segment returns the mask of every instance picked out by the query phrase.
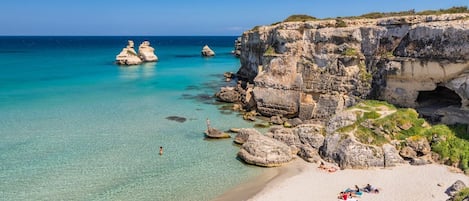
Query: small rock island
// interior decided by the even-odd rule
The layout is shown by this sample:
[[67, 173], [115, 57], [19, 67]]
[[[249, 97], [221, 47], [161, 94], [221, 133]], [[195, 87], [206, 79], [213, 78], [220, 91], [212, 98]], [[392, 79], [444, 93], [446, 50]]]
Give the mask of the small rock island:
[[202, 56], [206, 57], [210, 57], [215, 56], [215, 52], [207, 45], [205, 45], [202, 49], [201, 53], [202, 55]]
[[158, 61], [158, 57], [156, 56], [154, 52], [154, 48], [150, 46], [150, 42], [148, 41], [143, 41], [140, 45], [138, 51], [138, 55], [134, 48], [134, 42], [131, 40], [129, 40], [127, 46], [124, 48], [122, 50], [116, 57], [116, 63], [120, 65], [136, 65], [140, 64], [144, 62], [154, 62]]

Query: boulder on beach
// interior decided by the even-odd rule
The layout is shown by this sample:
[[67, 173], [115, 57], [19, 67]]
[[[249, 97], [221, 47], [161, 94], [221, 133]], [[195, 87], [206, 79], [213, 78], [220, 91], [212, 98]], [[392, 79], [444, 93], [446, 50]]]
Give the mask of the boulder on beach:
[[450, 186], [445, 192], [447, 195], [452, 196], [456, 195], [458, 191], [459, 192], [462, 189], [466, 187], [465, 183], [463, 181], [459, 180], [458, 180]]
[[122, 50], [116, 57], [116, 63], [120, 65], [137, 65], [142, 63], [142, 61], [134, 49], [134, 42], [131, 40], [129, 40], [127, 46], [124, 48]]
[[208, 57], [215, 56], [215, 52], [207, 45], [205, 45], [202, 49], [201, 54], [203, 55], [201, 56]]
[[238, 157], [247, 163], [259, 166], [266, 167], [273, 167], [280, 166], [293, 160], [293, 156], [291, 148], [287, 145], [275, 139], [259, 134], [254, 134], [249, 136], [246, 142], [242, 146], [242, 147], [238, 153]]
[[244, 128], [240, 129], [234, 140], [235, 143], [240, 144], [244, 144], [248, 139], [250, 135], [261, 135], [261, 133], [255, 129], [251, 128]]
[[138, 55], [144, 63], [145, 62], [154, 62], [158, 61], [158, 57], [156, 56], [154, 52], [154, 48], [150, 46], [150, 42], [148, 41], [143, 41], [139, 47], [138, 51]]

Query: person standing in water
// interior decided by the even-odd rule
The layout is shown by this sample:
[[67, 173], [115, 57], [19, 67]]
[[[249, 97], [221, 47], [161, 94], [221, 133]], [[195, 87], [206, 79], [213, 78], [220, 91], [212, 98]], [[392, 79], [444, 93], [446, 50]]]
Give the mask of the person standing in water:
[[163, 148], [164, 147], [160, 146], [159, 153], [159, 155], [163, 155]]
[[207, 130], [210, 130], [210, 121], [207, 117], [206, 122], [207, 126]]

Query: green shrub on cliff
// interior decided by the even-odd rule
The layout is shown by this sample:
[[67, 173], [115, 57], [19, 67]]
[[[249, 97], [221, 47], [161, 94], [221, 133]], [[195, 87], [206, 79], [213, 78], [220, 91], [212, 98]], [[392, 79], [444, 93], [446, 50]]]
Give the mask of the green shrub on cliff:
[[352, 107], [353, 108], [357, 108], [366, 110], [370, 111], [374, 111], [391, 110], [396, 110], [396, 107], [393, 105], [384, 101], [374, 100], [366, 100]]
[[462, 201], [466, 198], [469, 197], [469, 187], [466, 187], [462, 189], [453, 197], [452, 201]]
[[432, 151], [439, 154], [441, 162], [457, 167], [469, 173], [469, 133], [467, 133], [468, 125], [454, 125], [450, 126], [444, 125], [436, 125], [432, 126], [427, 123], [424, 119], [420, 118], [416, 110], [409, 108], [398, 108], [386, 102], [373, 100], [365, 100], [348, 109], [354, 111], [357, 116], [357, 121], [351, 125], [338, 129], [337, 132], [345, 134], [352, 133], [360, 143], [376, 145], [380, 146], [393, 140], [396, 140], [403, 144], [408, 140], [418, 141], [421, 138], [426, 138], [430, 144]]
[[347, 56], [357, 56], [359, 55], [357, 50], [354, 48], [346, 48], [342, 53], [342, 55]]
[[358, 65], [359, 69], [359, 72], [360, 80], [365, 83], [367, 87], [369, 87], [372, 80], [372, 75], [371, 73], [367, 71], [365, 64], [362, 62], [361, 61]]
[[418, 15], [436, 15], [447, 14], [464, 13], [469, 13], [469, 10], [467, 6], [461, 6], [459, 7], [452, 7], [447, 9], [431, 10], [427, 10], [416, 13]]
[[283, 22], [301, 22], [312, 21], [317, 20], [317, 18], [307, 15], [301, 14], [297, 14], [299, 15], [292, 15], [285, 19]]
[[269, 46], [264, 53], [264, 56], [271, 56], [276, 54], [275, 49], [271, 46]]
[[347, 24], [341, 19], [336, 19], [336, 23], [335, 26], [338, 27], [347, 27]]
[[469, 13], [469, 10], [467, 6], [455, 6], [457, 7], [453, 7], [446, 9], [432, 10], [428, 10], [417, 12], [413, 9], [407, 11], [393, 12], [373, 12], [364, 14], [359, 16], [355, 16], [347, 17], [345, 18], [356, 19], [358, 18], [375, 19], [387, 17], [397, 17], [401, 16], [420, 15], [437, 15], [446, 14], [465, 13]]
[[389, 17], [402, 16], [413, 15], [415, 14], [415, 10], [413, 8], [412, 10], [396, 12], [373, 12], [365, 14], [358, 16], [358, 18], [376, 19], [378, 18]]
[[465, 171], [469, 170], [469, 142], [465, 139], [457, 136], [466, 136], [467, 125], [457, 125], [453, 126], [441, 125], [436, 125], [431, 128], [425, 131], [425, 134], [429, 139], [434, 141], [431, 145], [433, 151], [439, 154], [443, 162], [449, 165], [459, 166], [458, 167]]

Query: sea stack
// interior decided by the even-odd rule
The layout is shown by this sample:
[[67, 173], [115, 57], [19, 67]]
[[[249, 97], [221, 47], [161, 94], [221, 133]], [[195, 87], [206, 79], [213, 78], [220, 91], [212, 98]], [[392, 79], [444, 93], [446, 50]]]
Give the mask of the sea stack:
[[138, 50], [138, 55], [143, 62], [154, 62], [158, 61], [158, 57], [156, 56], [154, 52], [154, 48], [150, 46], [150, 42], [149, 41], [145, 41], [141, 43]]
[[142, 63], [142, 61], [134, 49], [134, 43], [132, 40], [128, 40], [128, 45], [124, 48], [122, 50], [116, 57], [116, 63], [120, 65], [137, 65]]
[[202, 50], [201, 52], [202, 56], [206, 57], [210, 57], [215, 56], [215, 52], [209, 47], [207, 46], [209, 45], [205, 45]]

